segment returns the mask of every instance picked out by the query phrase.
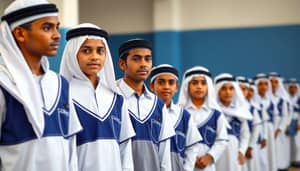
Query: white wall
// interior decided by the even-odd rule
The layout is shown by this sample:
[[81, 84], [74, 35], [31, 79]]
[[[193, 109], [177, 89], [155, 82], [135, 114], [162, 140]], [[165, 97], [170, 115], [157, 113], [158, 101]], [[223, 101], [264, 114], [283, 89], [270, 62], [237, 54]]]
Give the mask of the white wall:
[[[91, 22], [96, 24], [112, 33], [125, 33], [148, 32], [155, 30], [185, 29], [221, 28], [259, 26], [283, 25], [296, 24], [300, 24], [300, 0], [78, 0], [78, 6], [71, 0], [49, 0], [56, 3], [60, 9], [60, 14], [62, 22], [62, 26], [70, 26], [78, 21], [79, 17], [79, 23], [86, 22]], [[12, 0], [0, 0], [0, 13], [3, 14], [3, 11]], [[74, 13], [79, 7], [79, 16]], [[62, 5], [66, 8], [62, 11]]]
[[90, 22], [94, 23], [103, 28], [107, 30], [111, 33], [119, 33], [142, 32], [147, 32], [152, 31], [153, 25], [153, 4], [152, 0], [79, 0], [79, 23], [86, 22]]
[[[61, 27], [69, 27], [78, 24], [78, 0], [48, 0], [49, 2], [54, 3], [56, 4], [59, 9], [59, 16], [61, 24]], [[4, 12], [4, 11], [7, 7], [13, 0], [0, 0], [0, 16], [2, 16]]]
[[300, 0], [100, 0], [80, 0], [79, 9], [80, 7], [80, 22], [93, 22], [107, 29], [112, 33], [148, 32], [149, 31], [156, 30], [185, 29], [183, 30], [196, 29], [242, 27], [247, 27], [281, 25], [300, 24]]
[[183, 29], [212, 28], [237, 27], [252, 26], [260, 26], [279, 25], [296, 24], [300, 24], [300, 0], [217, 0], [185, 0], [181, 2], [181, 15], [182, 13], [181, 28]]

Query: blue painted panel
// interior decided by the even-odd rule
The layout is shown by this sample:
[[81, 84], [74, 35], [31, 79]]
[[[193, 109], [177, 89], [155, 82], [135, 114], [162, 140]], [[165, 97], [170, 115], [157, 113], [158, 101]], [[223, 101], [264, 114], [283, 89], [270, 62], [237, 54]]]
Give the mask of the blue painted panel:
[[182, 63], [183, 65], [182, 69], [186, 69], [196, 64], [203, 65], [209, 68], [214, 75], [223, 72], [229, 72], [238, 75], [253, 76], [259, 72], [265, 72], [276, 71], [287, 77], [295, 77], [300, 78], [300, 72], [299, 68], [300, 60], [300, 26], [280, 26], [276, 27], [272, 27], [228, 29], [206, 30], [185, 31], [181, 32]]
[[[169, 63], [177, 67], [181, 73], [186, 69], [196, 65], [202, 65], [208, 67], [214, 75], [224, 72], [229, 72], [236, 75], [254, 76], [257, 72], [265, 72], [276, 71], [287, 77], [293, 77], [300, 78], [300, 71], [299, 67], [300, 61], [300, 25], [292, 25], [290, 26], [256, 27], [250, 28], [217, 29], [203, 30], [179, 31], [160, 31], [147, 33], [127, 34], [111, 35], [109, 39], [110, 50], [112, 54], [117, 78], [121, 78], [123, 74], [118, 66], [118, 47], [125, 41], [134, 38], [142, 38], [153, 42], [154, 48], [154, 65], [165, 63]], [[57, 57], [50, 59], [51, 68], [58, 72], [59, 65], [65, 42], [65, 33], [68, 29], [62, 29], [62, 42]]]
[[59, 72], [60, 63], [63, 53], [64, 48], [66, 43], [66, 32], [69, 30], [66, 28], [61, 28], [60, 31], [61, 36], [60, 43], [60, 47], [59, 47], [57, 55], [54, 57], [48, 57], [50, 64], [50, 68], [55, 71], [58, 72]]

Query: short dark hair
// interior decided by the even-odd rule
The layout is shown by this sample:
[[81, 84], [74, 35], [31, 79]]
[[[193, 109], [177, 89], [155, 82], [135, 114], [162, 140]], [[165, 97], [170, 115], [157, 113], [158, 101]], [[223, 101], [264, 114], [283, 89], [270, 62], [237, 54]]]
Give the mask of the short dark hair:
[[29, 23], [25, 23], [19, 26], [20, 27], [25, 29], [29, 31], [31, 30], [32, 26], [32, 22], [27, 22]]

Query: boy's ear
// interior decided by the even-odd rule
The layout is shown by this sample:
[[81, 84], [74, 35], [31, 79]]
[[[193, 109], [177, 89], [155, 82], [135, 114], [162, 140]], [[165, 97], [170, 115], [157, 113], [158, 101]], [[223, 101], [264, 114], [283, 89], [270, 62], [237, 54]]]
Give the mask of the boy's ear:
[[176, 85], [176, 91], [174, 92], [177, 92], [179, 88], [179, 85], [177, 80]]
[[121, 70], [124, 72], [126, 67], [126, 61], [122, 59], [119, 59], [118, 63]]
[[13, 34], [16, 40], [21, 43], [25, 41], [25, 37], [26, 31], [25, 29], [20, 27], [16, 27], [13, 31]]
[[149, 87], [152, 92], [154, 92], [154, 81], [150, 83]]

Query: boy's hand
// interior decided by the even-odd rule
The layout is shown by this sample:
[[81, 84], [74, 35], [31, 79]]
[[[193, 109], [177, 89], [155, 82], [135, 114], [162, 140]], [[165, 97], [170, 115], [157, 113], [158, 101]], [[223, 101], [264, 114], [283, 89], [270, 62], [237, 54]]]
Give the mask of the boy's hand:
[[204, 169], [205, 168], [213, 161], [213, 157], [209, 154], [206, 154], [206, 155], [199, 157], [196, 158], [196, 162], [195, 167], [200, 169]]
[[240, 152], [239, 151], [238, 156], [239, 164], [241, 165], [245, 164], [245, 159], [244, 155]]
[[265, 140], [264, 138], [261, 142], [261, 148], [265, 148], [267, 144], [266, 138]]
[[275, 138], [275, 140], [281, 131], [278, 127], [275, 131], [274, 136]]
[[252, 148], [250, 147], [249, 146], [246, 152], [246, 158], [248, 159], [252, 159]]

